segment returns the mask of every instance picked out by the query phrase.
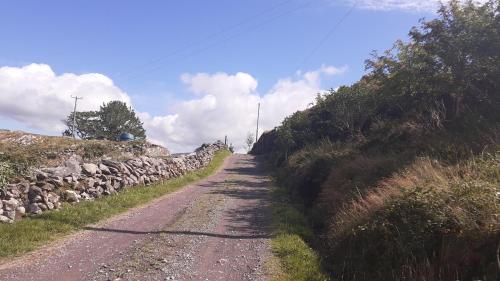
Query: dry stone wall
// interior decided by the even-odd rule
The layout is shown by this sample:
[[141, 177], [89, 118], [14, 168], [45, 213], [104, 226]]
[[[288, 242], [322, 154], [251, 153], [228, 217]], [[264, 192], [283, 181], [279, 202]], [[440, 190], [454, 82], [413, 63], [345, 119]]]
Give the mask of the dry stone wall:
[[30, 214], [39, 214], [45, 211], [59, 209], [62, 202], [77, 203], [84, 200], [90, 200], [114, 194], [125, 188], [141, 185], [148, 185], [163, 180], [179, 177], [191, 171], [206, 167], [211, 161], [216, 151], [227, 148], [223, 143], [219, 141], [213, 144], [204, 144], [191, 154], [165, 159], [147, 156], [143, 156], [123, 161], [116, 161], [109, 159], [103, 159], [96, 163], [83, 163], [80, 157], [74, 156], [65, 161], [63, 165], [56, 167], [40, 169], [32, 177], [28, 177], [16, 183], [8, 184], [0, 190], [0, 222], [11, 222]]

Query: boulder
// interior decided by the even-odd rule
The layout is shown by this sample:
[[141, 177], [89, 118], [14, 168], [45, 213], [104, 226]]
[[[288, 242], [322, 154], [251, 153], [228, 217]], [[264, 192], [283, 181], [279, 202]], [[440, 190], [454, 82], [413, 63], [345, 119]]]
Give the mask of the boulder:
[[38, 172], [36, 175], [36, 179], [39, 181], [43, 181], [47, 179], [48, 179], [48, 177], [46, 173], [42, 172]]
[[0, 222], [3, 223], [12, 223], [13, 221], [7, 217], [2, 215], [0, 215]]
[[58, 203], [60, 199], [60, 196], [52, 192], [47, 195], [47, 201], [54, 204], [54, 203]]
[[5, 211], [3, 212], [3, 216], [4, 216], [10, 219], [11, 220], [15, 220], [16, 216], [16, 212], [15, 210], [11, 210], [9, 211]]
[[49, 177], [54, 176], [63, 177], [63, 178], [68, 176], [81, 174], [82, 170], [80, 166], [80, 162], [77, 157], [71, 157], [71, 158], [65, 161], [63, 165], [64, 166], [60, 166], [53, 168], [45, 168], [41, 170], [49, 175], [47, 176]]
[[63, 186], [64, 185], [63, 178], [59, 176], [51, 176], [49, 180], [47, 181], [51, 184], [58, 188]]
[[16, 208], [16, 212], [17, 216], [24, 216], [26, 212], [26, 211], [25, 207], [21, 206], [20, 206]]
[[130, 175], [131, 173], [129, 169], [123, 164], [121, 164], [120, 169], [121, 172], [126, 175]]
[[81, 194], [80, 193], [81, 199], [86, 200], [91, 200], [93, 199], [88, 193], [84, 192]]
[[27, 212], [33, 214], [41, 214], [43, 212], [41, 208], [40, 209], [39, 205], [44, 205], [42, 204], [36, 203], [32, 203], [28, 205]]
[[81, 198], [79, 194], [72, 190], [65, 190], [64, 194], [64, 198], [65, 198], [67, 202], [74, 203], [78, 203], [80, 198]]
[[39, 184], [39, 187], [44, 191], [48, 191], [46, 192], [53, 191], [55, 188], [56, 187], [52, 184], [48, 183], [44, 183], [44, 184], [40, 186]]
[[47, 202], [46, 205], [48, 209], [49, 210], [53, 210], [55, 207], [53, 203], [49, 202]]
[[64, 164], [66, 175], [63, 176], [68, 176], [74, 174], [80, 174], [82, 170], [80, 166], [80, 157], [74, 155], [66, 161], [65, 162]]
[[118, 162], [106, 159], [103, 159], [102, 162], [102, 164], [108, 167], [108, 168], [112, 168], [119, 169], [120, 165], [120, 163]]
[[38, 202], [42, 200], [44, 194], [41, 188], [40, 188], [36, 186], [32, 186], [29, 188], [28, 195], [28, 199], [30, 203]]
[[93, 178], [87, 178], [85, 181], [85, 185], [87, 188], [91, 188], [95, 186], [96, 180]]
[[20, 205], [18, 200], [12, 198], [8, 200], [2, 200], [3, 205], [3, 209], [6, 211], [15, 211], [16, 208]]
[[120, 172], [117, 168], [111, 167], [109, 167], [109, 170], [111, 174], [116, 175], [120, 173]]
[[111, 172], [109, 168], [107, 168], [109, 167], [105, 165], [101, 163], [102, 164], [99, 164], [98, 168], [101, 170], [102, 174], [107, 175], [111, 175]]
[[49, 210], [48, 206], [44, 203], [36, 203], [38, 206], [42, 211], [42, 212], [45, 211]]
[[89, 176], [93, 176], [97, 173], [98, 169], [98, 166], [92, 163], [85, 163], [82, 165], [82, 169], [83, 173], [84, 173]]
[[17, 185], [17, 189], [18, 189], [20, 193], [27, 194], [29, 191], [30, 186], [29, 182], [22, 182]]

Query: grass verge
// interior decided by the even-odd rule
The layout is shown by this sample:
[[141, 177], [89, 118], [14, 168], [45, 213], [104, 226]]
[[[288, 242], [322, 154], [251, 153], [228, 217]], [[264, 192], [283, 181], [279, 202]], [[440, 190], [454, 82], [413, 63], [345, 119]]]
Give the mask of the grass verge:
[[277, 261], [272, 260], [272, 277], [273, 281], [281, 281], [290, 280], [299, 281], [303, 280], [312, 281], [320, 281], [329, 280], [326, 274], [322, 272], [320, 257], [307, 244], [305, 241], [312, 241], [313, 237], [313, 233], [308, 224], [304, 215], [289, 202], [288, 196], [285, 190], [281, 188], [276, 188], [273, 192], [273, 202], [272, 206], [273, 218], [273, 226], [274, 234], [271, 243], [273, 253]]
[[155, 185], [131, 188], [124, 190], [116, 195], [102, 198], [97, 200], [84, 202], [74, 205], [65, 204], [60, 211], [49, 212], [36, 216], [17, 221], [13, 224], [0, 224], [0, 259], [19, 255], [33, 250], [40, 246], [70, 233], [80, 230], [86, 225], [96, 223], [104, 219], [108, 218], [132, 208], [148, 202], [156, 198], [179, 189], [187, 185], [210, 175], [214, 173], [222, 164], [225, 158], [230, 155], [230, 152], [224, 150], [216, 153], [211, 163], [206, 167], [200, 170], [191, 172], [179, 178], [172, 179]]

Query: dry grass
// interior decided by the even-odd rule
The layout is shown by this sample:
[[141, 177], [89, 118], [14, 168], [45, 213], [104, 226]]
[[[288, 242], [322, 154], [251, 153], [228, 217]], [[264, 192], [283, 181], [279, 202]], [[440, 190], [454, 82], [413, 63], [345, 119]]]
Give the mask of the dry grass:
[[336, 275], [350, 276], [349, 280], [471, 280], [475, 278], [483, 280], [493, 280], [499, 277], [496, 262], [495, 253], [500, 233], [500, 151], [490, 155], [486, 155], [452, 166], [444, 166], [437, 161], [426, 158], [420, 159], [402, 172], [396, 174], [382, 181], [370, 192], [353, 200], [332, 218], [328, 238], [331, 251], [343, 259], [330, 259], [332, 268]]
[[85, 161], [93, 161], [100, 157], [107, 156], [114, 159], [120, 159], [140, 155], [143, 151], [136, 146], [142, 142], [119, 142], [100, 140], [77, 140], [67, 137], [60, 137], [36, 135], [22, 132], [6, 132], [2, 131], [0, 134], [0, 184], [14, 179], [11, 177], [29, 175], [32, 169], [38, 167], [53, 167], [59, 165], [71, 155], [74, 154], [81, 156]]

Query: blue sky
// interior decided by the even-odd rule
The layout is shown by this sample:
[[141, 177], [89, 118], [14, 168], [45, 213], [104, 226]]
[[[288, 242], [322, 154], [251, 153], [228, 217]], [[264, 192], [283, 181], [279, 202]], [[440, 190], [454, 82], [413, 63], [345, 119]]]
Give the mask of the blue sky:
[[[180, 150], [190, 149], [194, 144], [218, 136], [210, 133], [196, 134], [186, 133], [181, 136], [170, 137], [175, 126], [165, 120], [171, 115], [183, 115], [178, 110], [187, 103], [196, 104], [213, 102], [206, 96], [215, 96], [217, 105], [208, 106], [210, 112], [217, 111], [222, 97], [217, 96], [223, 86], [238, 73], [245, 73], [252, 77], [241, 76], [237, 80], [244, 85], [231, 89], [258, 98], [269, 94], [281, 85], [279, 81], [289, 79], [292, 84], [306, 79], [304, 73], [313, 72], [319, 76], [308, 88], [328, 89], [351, 83], [359, 79], [364, 73], [364, 61], [373, 49], [382, 51], [391, 47], [396, 39], [407, 39], [407, 32], [422, 18], [434, 18], [431, 7], [435, 1], [386, 1], [361, 0], [353, 7], [356, 1], [313, 0], [193, 1], [4, 1], [0, 2], [0, 67], [11, 67], [3, 70], [9, 73], [32, 64], [48, 66], [56, 78], [67, 72], [76, 76], [95, 73], [113, 81], [113, 90], [109, 97], [124, 99], [141, 113], [152, 133], [152, 140]], [[35, 119], [52, 120], [37, 116], [33, 109], [13, 110], [17, 105], [10, 101], [0, 113], [0, 127], [52, 134], [58, 134], [59, 126], [43, 126], [25, 116], [33, 115]], [[36, 85], [21, 91], [0, 86], [0, 95], [5, 97], [38, 95], [45, 96], [39, 87], [50, 90], [55, 97], [61, 98], [70, 82], [51, 84], [46, 87], [38, 79]], [[233, 126], [229, 121], [217, 127], [212, 124], [196, 124], [195, 128], [208, 127], [214, 130]], [[243, 130], [233, 131], [235, 141], [241, 145]], [[69, 98], [61, 104], [65, 116], [71, 102]], [[224, 74], [216, 84], [209, 84], [217, 73]], [[319, 71], [321, 67], [333, 67], [339, 71]], [[279, 124], [278, 120], [269, 120], [268, 128]], [[13, 75], [5, 73], [3, 83], [7, 83]], [[101, 101], [84, 105], [85, 109], [98, 105]], [[326, 34], [336, 25], [334, 32], [324, 41]], [[100, 94], [89, 95], [88, 99], [98, 99]], [[33, 80], [32, 70], [24, 79]], [[234, 126], [249, 126], [249, 121]], [[337, 26], [338, 21], [347, 15], [346, 19]], [[16, 80], [21, 85], [32, 84]], [[157, 124], [153, 125], [155, 117], [159, 117]], [[184, 121], [182, 127], [192, 125]], [[47, 104], [40, 100], [39, 105]]]

